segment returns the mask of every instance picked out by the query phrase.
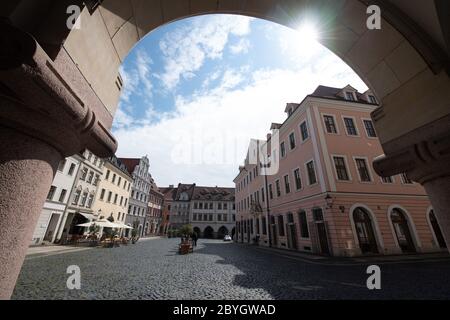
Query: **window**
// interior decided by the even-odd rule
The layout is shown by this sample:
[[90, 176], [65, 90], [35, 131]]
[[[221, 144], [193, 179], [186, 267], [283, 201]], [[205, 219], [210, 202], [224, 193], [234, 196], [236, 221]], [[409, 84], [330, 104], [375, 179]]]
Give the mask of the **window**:
[[93, 203], [94, 197], [94, 195], [92, 194], [90, 194], [88, 200], [87, 204], [87, 208], [91, 208]]
[[270, 199], [273, 199], [273, 193], [272, 184], [270, 184], [269, 187], [269, 195]]
[[76, 190], [74, 194], [74, 195], [72, 203], [73, 205], [77, 205], [81, 194], [81, 190]]
[[76, 166], [76, 165], [72, 163], [69, 169], [68, 174], [70, 176], [72, 176], [75, 170]]
[[265, 217], [262, 217], [261, 222], [262, 220], [262, 234], [265, 235], [267, 234], [267, 230], [266, 219]]
[[209, 203], [209, 209], [212, 210], [213, 208], [213, 203]]
[[371, 180], [370, 174], [369, 171], [366, 160], [361, 158], [356, 158], [358, 159], [355, 159], [359, 175], [361, 182], [370, 182]]
[[295, 149], [296, 145], [295, 134], [294, 132], [289, 135], [290, 150], [291, 150]]
[[290, 186], [289, 175], [285, 175], [284, 177], [285, 189], [286, 194], [289, 194], [290, 192]]
[[80, 180], [84, 180], [83, 181], [85, 180], [88, 173], [88, 169], [86, 168], [84, 168], [82, 172], [82, 174], [80, 178]]
[[300, 233], [302, 238], [309, 238], [309, 233], [307, 220], [307, 216], [305, 211], [300, 211], [298, 215], [300, 227]]
[[85, 206], [87, 200], [88, 194], [87, 192], [84, 192], [82, 196], [80, 206]]
[[51, 187], [47, 196], [47, 200], [52, 201], [55, 193], [56, 192], [56, 188], [55, 186], [51, 186]]
[[262, 202], [265, 202], [265, 193], [264, 188], [261, 188], [261, 194]]
[[355, 101], [355, 98], [353, 92], [346, 92], [345, 95], [346, 100], [351, 101]]
[[281, 192], [280, 181], [278, 180], [277, 179], [275, 183], [276, 185], [276, 191], [277, 197], [280, 197], [281, 196]]
[[353, 118], [344, 117], [344, 121], [346, 129], [348, 135], [352, 136], [356, 136], [358, 135], [357, 131]]
[[413, 181], [409, 179], [409, 178], [406, 173], [402, 173], [401, 175], [401, 179], [403, 184], [413, 184]]
[[363, 120], [366, 131], [368, 137], [374, 138], [378, 136], [377, 135], [372, 121], [370, 120]]
[[300, 172], [300, 169], [296, 169], [294, 172], [295, 185], [296, 189], [296, 190], [300, 190], [302, 188], [302, 184]]
[[369, 102], [371, 102], [373, 104], [378, 104], [377, 99], [374, 97], [376, 96], [370, 95], [367, 97], [369, 98]]
[[121, 182], [121, 177], [119, 177], [118, 180], [118, 184], [116, 185], [120, 186]]
[[280, 150], [281, 156], [283, 159], [286, 155], [285, 141], [284, 143], [283, 141], [280, 145]]
[[67, 192], [67, 190], [66, 189], [62, 189], [61, 194], [60, 192], [59, 202], [64, 202]]
[[222, 203], [219, 202], [218, 205], [218, 210], [222, 210]]
[[227, 203], [224, 203], [223, 205], [223, 209], [226, 210], [227, 210], [228, 206], [227, 207]]
[[281, 215], [277, 217], [278, 221], [278, 228], [279, 236], [283, 236], [285, 235], [284, 222], [284, 217]]
[[203, 209], [203, 204], [201, 201], [199, 204], [199, 209], [203, 210], [201, 209]]
[[108, 193], [108, 197], [107, 202], [111, 202], [112, 197], [112, 193], [110, 190]]
[[391, 177], [382, 177], [382, 182], [385, 183], [389, 184], [393, 183], [393, 178]]
[[114, 200], [114, 204], [117, 204], [118, 194], [115, 194]]
[[344, 157], [336, 156], [334, 158], [333, 156], [336, 172], [338, 181], [339, 180], [346, 181], [350, 181]]
[[87, 181], [88, 183], [92, 183], [94, 176], [94, 172], [92, 171], [90, 171], [89, 174]]
[[333, 116], [325, 115], [324, 118], [326, 129], [327, 133], [333, 134], [337, 134], [337, 129], [335, 124], [334, 117]]
[[302, 123], [301, 122], [300, 128], [301, 136], [303, 141], [305, 141], [309, 138], [309, 134], [307, 125], [306, 121]]
[[309, 185], [313, 185], [313, 184], [317, 183], [316, 173], [315, 170], [314, 161], [311, 161], [307, 163], [306, 168], [307, 166], [307, 171], [308, 175]]
[[110, 171], [111, 170], [107, 170], [106, 176], [105, 179], [108, 180], [109, 179]]
[[93, 185], [96, 186], [97, 186], [100, 180], [100, 176], [97, 174], [96, 173]]
[[194, 209], [198, 209], [198, 203], [196, 202], [194, 202]]
[[116, 178], [116, 174], [113, 174], [112, 181], [112, 183], [115, 183]]
[[63, 161], [62, 159], [59, 163], [58, 167], [58, 171], [63, 172], [64, 170], [64, 168], [66, 164], [67, 160], [65, 158]]

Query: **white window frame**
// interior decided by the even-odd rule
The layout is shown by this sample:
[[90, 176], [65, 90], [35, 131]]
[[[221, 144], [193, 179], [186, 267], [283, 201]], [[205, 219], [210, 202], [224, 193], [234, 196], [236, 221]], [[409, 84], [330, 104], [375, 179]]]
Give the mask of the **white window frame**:
[[[288, 140], [289, 148], [289, 152], [291, 152], [297, 149], [298, 144], [297, 141], [295, 133], [295, 130], [293, 130], [293, 131], [289, 133], [287, 140]], [[291, 148], [291, 144], [290, 137], [292, 134], [294, 137], [294, 141], [295, 147], [293, 148]]]
[[[292, 190], [292, 185], [290, 180], [290, 176], [289, 172], [283, 175], [283, 180], [285, 195], [292, 194], [293, 188]], [[285, 179], [286, 175], [288, 178], [289, 188], [290, 189], [288, 194], [286, 191], [286, 186]]]
[[[287, 156], [287, 152], [286, 143], [283, 139], [283, 141], [280, 141], [280, 147], [279, 145], [280, 155], [280, 159], [285, 159]], [[283, 157], [282, 146], [281, 148], [282, 144], [284, 144], [284, 155]]]
[[[342, 121], [344, 128], [346, 136], [350, 137], [359, 138], [360, 136], [360, 131], [357, 124], [356, 117], [354, 116], [341, 115]], [[350, 135], [347, 130], [347, 127], [345, 121], [346, 118], [354, 120], [353, 121], [353, 123], [355, 127], [356, 133], [356, 135]]]
[[[337, 182], [348, 183], [352, 183], [353, 181], [353, 180], [350, 168], [347, 157], [346, 155], [338, 154], [332, 154], [330, 155], [331, 159], [331, 162], [333, 169], [335, 177], [335, 179]], [[349, 180], [340, 180], [338, 177], [336, 166], [334, 160], [335, 157], [340, 157], [344, 159], [344, 161], [346, 168], [347, 173]]]
[[[319, 182], [317, 174], [317, 169], [316, 164], [314, 159], [310, 159], [312, 160], [309, 160], [304, 163], [306, 176], [307, 176], [307, 180], [308, 186], [312, 187], [313, 186], [317, 185]], [[312, 184], [311, 183], [309, 175], [307, 164], [311, 162], [313, 162], [315, 178], [316, 182]]]
[[[374, 179], [373, 174], [370, 168], [370, 163], [368, 157], [360, 156], [353, 156], [353, 160], [354, 162], [355, 168], [358, 178], [359, 182], [365, 184], [374, 184], [375, 180]], [[366, 164], [371, 181], [362, 181], [358, 168], [358, 166], [356, 160], [359, 159], [364, 159], [366, 162]]]
[[[311, 139], [311, 135], [310, 130], [307, 119], [306, 119], [301, 122], [300, 123], [298, 127], [299, 131], [300, 141], [301, 139], [301, 144], [305, 143], [309, 140]], [[304, 123], [306, 126], [306, 128], [308, 135], [309, 136], [305, 139], [303, 139], [303, 137], [301, 127]]]
[[[295, 190], [297, 192], [299, 192], [303, 190], [305, 186], [304, 181], [302, 177], [302, 171], [300, 167], [297, 167], [293, 169], [292, 172], [294, 180]], [[301, 188], [299, 189], [297, 189], [295, 181], [295, 172], [298, 168], [300, 176], [301, 184]]]
[[[361, 118], [361, 123], [363, 127], [367, 138], [370, 139], [377, 140], [378, 138], [378, 134], [375, 128], [373, 120], [370, 118]], [[377, 136], [375, 137], [370, 137], [369, 135], [366, 127], [364, 121], [371, 121], [374, 128], [375, 132]]]
[[[323, 124], [324, 128], [325, 134], [332, 135], [340, 135], [340, 131], [338, 123], [336, 117], [336, 115], [332, 114], [325, 113], [321, 113], [321, 120]], [[327, 131], [327, 126], [325, 120], [325, 116], [329, 116], [333, 118], [336, 130], [336, 133], [331, 133]]]

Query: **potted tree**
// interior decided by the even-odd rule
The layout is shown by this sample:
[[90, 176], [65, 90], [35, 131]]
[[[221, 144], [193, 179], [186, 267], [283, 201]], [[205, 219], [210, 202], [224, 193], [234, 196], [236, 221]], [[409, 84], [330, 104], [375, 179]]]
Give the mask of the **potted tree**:
[[180, 228], [178, 233], [181, 238], [181, 242], [179, 248], [180, 255], [181, 254], [187, 254], [192, 251], [192, 244], [190, 239], [188, 238], [192, 235], [193, 231], [192, 226], [188, 224], [189, 225], [185, 225]]

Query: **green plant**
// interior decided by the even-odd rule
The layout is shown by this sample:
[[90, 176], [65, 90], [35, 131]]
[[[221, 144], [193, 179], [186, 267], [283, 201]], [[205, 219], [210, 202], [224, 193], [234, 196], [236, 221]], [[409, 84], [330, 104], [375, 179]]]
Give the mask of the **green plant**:
[[98, 234], [100, 231], [100, 227], [98, 225], [94, 224], [93, 224], [89, 227], [88, 232], [89, 230], [89, 237], [91, 238], [95, 238]]
[[179, 236], [186, 238], [193, 234], [193, 230], [192, 225], [188, 224], [187, 225], [183, 225], [179, 230], [178, 232]]

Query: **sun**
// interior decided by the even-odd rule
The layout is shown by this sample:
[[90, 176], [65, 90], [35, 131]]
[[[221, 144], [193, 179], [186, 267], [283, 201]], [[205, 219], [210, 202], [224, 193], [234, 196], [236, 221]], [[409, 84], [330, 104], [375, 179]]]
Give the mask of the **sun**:
[[299, 36], [299, 40], [302, 41], [306, 42], [310, 44], [315, 43], [317, 43], [319, 39], [319, 34], [317, 28], [311, 23], [309, 23], [305, 22], [298, 27], [297, 30]]

